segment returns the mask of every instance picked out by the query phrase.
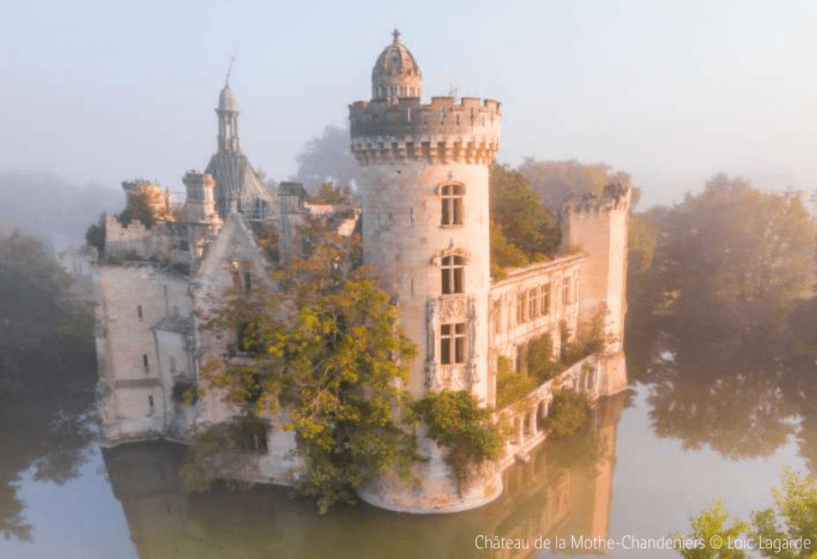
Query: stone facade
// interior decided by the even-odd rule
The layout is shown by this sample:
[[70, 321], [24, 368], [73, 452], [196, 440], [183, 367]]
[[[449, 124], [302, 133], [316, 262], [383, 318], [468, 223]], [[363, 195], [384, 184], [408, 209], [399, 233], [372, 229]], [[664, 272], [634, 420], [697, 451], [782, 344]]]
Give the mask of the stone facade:
[[[97, 344], [100, 372], [99, 404], [105, 445], [150, 438], [186, 440], [192, 429], [228, 420], [236, 413], [217, 390], [207, 390], [195, 405], [185, 405], [180, 397], [185, 387], [203, 385], [198, 373], [202, 364], [225, 353], [228, 345], [236, 342], [236, 332], [216, 336], [197, 321], [222, 303], [228, 290], [267, 290], [271, 264], [257, 242], [249, 222], [261, 220], [277, 225], [279, 232], [278, 265], [285, 266], [301, 245], [296, 231], [310, 215], [331, 221], [341, 234], [352, 235], [362, 214], [363, 256], [399, 307], [402, 326], [419, 348], [418, 357], [411, 363], [408, 389], [416, 399], [443, 389], [470, 391], [485, 407], [497, 404], [497, 369], [500, 356], [514, 362], [532, 339], [549, 333], [556, 351], [601, 312], [606, 334], [611, 341], [605, 356], [590, 356], [531, 392], [532, 410], [501, 410], [519, 431], [498, 463], [485, 465], [467, 489], [457, 488], [446, 460], [446, 450], [423, 438], [420, 449], [430, 460], [416, 466], [421, 486], [409, 488], [389, 474], [369, 485], [360, 496], [377, 506], [411, 512], [447, 512], [479, 507], [502, 493], [501, 471], [516, 459], [522, 459], [546, 436], [538, 426], [547, 413], [553, 391], [563, 386], [587, 392], [592, 398], [616, 393], [627, 385], [621, 343], [626, 302], [626, 248], [630, 191], [622, 186], [609, 186], [601, 196], [569, 200], [560, 214], [564, 240], [563, 251], [552, 260], [509, 271], [504, 279], [493, 282], [490, 275], [489, 167], [499, 148], [501, 111], [498, 101], [436, 97], [426, 104], [421, 101], [422, 76], [417, 63], [396, 34], [373, 68], [372, 99], [350, 104], [351, 148], [361, 165], [362, 207], [311, 205], [301, 184], [281, 183], [274, 207], [246, 176], [252, 169], [238, 147], [236, 102], [227, 85], [219, 101], [219, 152], [242, 156], [240, 168], [224, 167], [215, 174], [193, 170], [185, 175], [186, 199], [182, 221], [165, 216], [149, 229], [137, 220], [125, 226], [109, 217], [105, 250], [95, 268], [94, 285], [97, 304]], [[254, 455], [227, 475], [264, 482], [288, 483], [287, 473], [297, 465], [290, 455], [295, 446], [294, 434], [271, 428], [263, 454]], [[228, 178], [225, 170], [239, 170]]]

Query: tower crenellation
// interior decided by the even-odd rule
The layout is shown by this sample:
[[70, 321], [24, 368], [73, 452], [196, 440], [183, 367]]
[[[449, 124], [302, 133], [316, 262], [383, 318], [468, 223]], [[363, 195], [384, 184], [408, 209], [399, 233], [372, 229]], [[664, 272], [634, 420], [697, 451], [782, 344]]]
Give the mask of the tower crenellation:
[[500, 126], [500, 103], [490, 99], [464, 98], [457, 104], [453, 97], [433, 97], [430, 104], [421, 104], [419, 100], [390, 104], [377, 101], [359, 101], [350, 106], [350, 118], [352, 142], [351, 150], [362, 165], [380, 161], [409, 160], [425, 161], [432, 163], [460, 162], [482, 164], [491, 163], [499, 148]]

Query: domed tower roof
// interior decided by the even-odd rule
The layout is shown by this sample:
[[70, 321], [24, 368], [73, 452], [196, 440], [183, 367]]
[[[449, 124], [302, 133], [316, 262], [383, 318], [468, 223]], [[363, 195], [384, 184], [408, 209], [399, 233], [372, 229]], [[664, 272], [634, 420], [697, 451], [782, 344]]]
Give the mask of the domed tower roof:
[[393, 34], [393, 42], [382, 51], [372, 71], [372, 99], [396, 100], [402, 98], [417, 98], [421, 97], [422, 81], [421, 72], [411, 52], [401, 43], [399, 31], [395, 30]]
[[221, 92], [219, 96], [219, 104], [218, 109], [222, 110], [231, 111], [237, 111], [237, 106], [235, 98], [229, 86], [229, 83], [225, 83], [225, 85]]

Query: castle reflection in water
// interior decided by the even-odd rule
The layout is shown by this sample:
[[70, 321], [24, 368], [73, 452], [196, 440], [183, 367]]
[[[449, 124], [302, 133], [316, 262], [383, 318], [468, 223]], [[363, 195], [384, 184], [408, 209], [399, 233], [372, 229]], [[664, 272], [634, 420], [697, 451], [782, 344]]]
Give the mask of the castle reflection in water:
[[[260, 485], [247, 489], [220, 487], [202, 494], [185, 493], [177, 471], [184, 458], [185, 447], [168, 443], [138, 443], [103, 451], [113, 492], [122, 504], [133, 539], [142, 558], [190, 557], [214, 559], [253, 558], [342, 558], [381, 557], [408, 558], [492, 557], [504, 559], [531, 557], [540, 552], [533, 548], [536, 538], [607, 537], [611, 504], [618, 422], [628, 394], [622, 393], [598, 401], [593, 410], [591, 428], [568, 441], [546, 441], [527, 463], [515, 465], [504, 473], [505, 491], [499, 499], [479, 510], [445, 515], [412, 515], [384, 511], [364, 504], [337, 507], [325, 515], [319, 515], [312, 505], [290, 497], [290, 489]], [[514, 538], [529, 542], [529, 549], [478, 550], [477, 536]]]

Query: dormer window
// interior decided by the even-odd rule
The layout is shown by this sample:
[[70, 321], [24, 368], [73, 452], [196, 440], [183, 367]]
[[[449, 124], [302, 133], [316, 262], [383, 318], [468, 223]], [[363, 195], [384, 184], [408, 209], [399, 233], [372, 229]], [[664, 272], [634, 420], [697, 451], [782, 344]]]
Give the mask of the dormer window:
[[463, 272], [464, 270], [464, 259], [460, 256], [454, 256], [452, 255], [443, 257], [441, 266], [442, 274], [442, 294], [456, 294], [464, 292]]
[[461, 225], [463, 222], [463, 198], [464, 190], [462, 185], [450, 184], [442, 186], [441, 191], [442, 203], [441, 210], [441, 226]]

